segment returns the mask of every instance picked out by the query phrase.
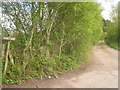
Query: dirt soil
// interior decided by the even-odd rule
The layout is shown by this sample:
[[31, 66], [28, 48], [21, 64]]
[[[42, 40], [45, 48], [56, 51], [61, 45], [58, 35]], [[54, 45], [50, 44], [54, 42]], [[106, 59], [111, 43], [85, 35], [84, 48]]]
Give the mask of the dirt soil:
[[53, 77], [49, 79], [47, 78], [39, 79], [35, 78], [28, 80], [21, 84], [17, 85], [5, 85], [4, 88], [118, 88], [118, 51], [111, 48], [104, 43], [102, 42], [93, 47], [92, 56], [91, 61], [89, 63], [82, 67], [78, 68], [71, 72], [67, 72], [56, 76], [58, 77], [57, 79], [54, 77]]

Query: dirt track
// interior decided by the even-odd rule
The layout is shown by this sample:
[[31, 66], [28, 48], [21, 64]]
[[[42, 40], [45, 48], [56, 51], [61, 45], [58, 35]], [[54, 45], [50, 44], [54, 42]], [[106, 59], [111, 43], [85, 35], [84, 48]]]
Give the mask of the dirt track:
[[25, 82], [19, 85], [9, 85], [6, 87], [11, 88], [118, 88], [118, 51], [113, 49], [109, 47], [103, 43], [102, 46], [99, 44], [93, 47], [92, 58], [92, 60], [86, 65], [81, 68], [75, 69], [74, 71], [66, 73], [59, 75], [58, 74], [58, 79], [57, 79], [53, 77], [50, 79], [32, 79]]

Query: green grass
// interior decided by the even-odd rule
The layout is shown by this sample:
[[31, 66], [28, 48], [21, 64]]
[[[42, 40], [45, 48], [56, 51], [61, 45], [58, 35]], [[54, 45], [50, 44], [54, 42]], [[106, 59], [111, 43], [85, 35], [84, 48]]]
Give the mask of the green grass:
[[114, 39], [108, 39], [108, 37], [105, 41], [109, 46], [117, 50], [120, 50], [120, 45], [118, 45], [118, 41], [113, 38]]
[[120, 45], [119, 47], [118, 43], [112, 42], [108, 42], [108, 45], [113, 48], [117, 50], [120, 50]]

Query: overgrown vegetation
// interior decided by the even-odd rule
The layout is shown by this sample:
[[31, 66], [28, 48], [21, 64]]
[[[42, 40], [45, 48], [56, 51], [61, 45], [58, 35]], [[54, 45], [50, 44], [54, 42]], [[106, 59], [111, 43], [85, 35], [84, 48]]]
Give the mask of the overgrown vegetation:
[[[3, 78], [3, 82], [6, 83], [18, 83], [22, 80], [34, 77], [42, 77], [46, 75], [53, 75], [57, 73], [61, 73], [73, 70], [75, 68], [87, 62], [89, 53], [93, 45], [94, 44], [98, 41], [99, 41], [102, 35], [102, 18], [100, 15], [101, 11], [98, 4], [97, 4], [93, 2], [65, 3], [65, 2], [60, 3], [56, 3], [48, 2], [50, 3], [36, 2], [6, 2], [8, 3], [3, 3], [3, 13], [6, 19], [4, 19], [10, 23], [11, 23], [10, 28], [3, 26], [3, 36], [8, 36], [17, 38], [16, 39], [16, 40], [11, 42], [10, 49], [10, 53], [12, 56], [13, 61], [14, 59], [14, 65], [10, 62], [8, 62], [8, 65], [6, 73]], [[3, 59], [3, 69], [4, 71], [5, 58], [4, 56]], [[7, 45], [7, 41], [3, 41], [3, 43]], [[11, 57], [9, 60], [10, 61]]]
[[113, 22], [109, 22], [111, 21], [107, 22], [106, 31], [105, 30], [106, 34], [106, 35], [105, 39], [106, 43], [110, 45], [112, 47], [118, 50], [120, 50], [120, 47], [118, 43], [118, 22], [117, 21]]
[[110, 21], [108, 20], [104, 21], [104, 25], [105, 23], [104, 27], [104, 31], [106, 34], [105, 38], [105, 42], [115, 49], [120, 50], [119, 36], [120, 34], [118, 28], [118, 17], [117, 8], [116, 10], [117, 6], [116, 8], [114, 6], [112, 13], [112, 20], [114, 21]]

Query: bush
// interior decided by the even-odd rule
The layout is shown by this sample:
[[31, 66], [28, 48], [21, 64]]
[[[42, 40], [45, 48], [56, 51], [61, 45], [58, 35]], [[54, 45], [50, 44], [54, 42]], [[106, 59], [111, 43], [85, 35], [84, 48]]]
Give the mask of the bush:
[[112, 47], [118, 50], [120, 50], [120, 46], [118, 44], [118, 35], [119, 37], [118, 28], [118, 22], [116, 19], [114, 22], [106, 21], [105, 34], [106, 32], [105, 42]]
[[[21, 8], [19, 13], [23, 12], [24, 13], [20, 14], [21, 18], [14, 16], [12, 17], [14, 17], [13, 21], [17, 20], [19, 20], [15, 18], [18, 18], [23, 20], [21, 23], [17, 21], [15, 22], [16, 28], [11, 36], [16, 37], [16, 41], [11, 43], [11, 53], [15, 62], [15, 65], [9, 64], [6, 75], [4, 77], [3, 82], [12, 83], [17, 83], [24, 79], [26, 79], [34, 77], [39, 77], [47, 75], [52, 75], [56, 73], [61, 73], [73, 70], [75, 68], [84, 64], [88, 61], [88, 57], [89, 53], [91, 50], [93, 45], [99, 41], [102, 35], [102, 19], [100, 15], [101, 10], [99, 9], [99, 5], [93, 2], [67, 3], [62, 3], [61, 7], [59, 7], [59, 3], [48, 3], [47, 2], [49, 11], [48, 13], [52, 13], [52, 16], [49, 14], [45, 22], [42, 17], [39, 16], [40, 12], [36, 10], [46, 9], [45, 8], [41, 8], [45, 4], [40, 2], [39, 3], [35, 3], [33, 2], [32, 4], [34, 8], [34, 13], [29, 13]], [[16, 7], [17, 9], [17, 6], [21, 6], [24, 5], [24, 7], [30, 8], [31, 12], [31, 3], [24, 3], [22, 4], [18, 2]], [[26, 19], [22, 18], [22, 16], [25, 12]], [[34, 17], [34, 19], [29, 17], [36, 13]], [[13, 7], [10, 3], [10, 7], [8, 3], [9, 8]], [[22, 26], [25, 26], [25, 29], [23, 30]], [[54, 20], [54, 15], [56, 16]], [[40, 5], [41, 7], [37, 7]], [[18, 9], [19, 12], [20, 7]]]

